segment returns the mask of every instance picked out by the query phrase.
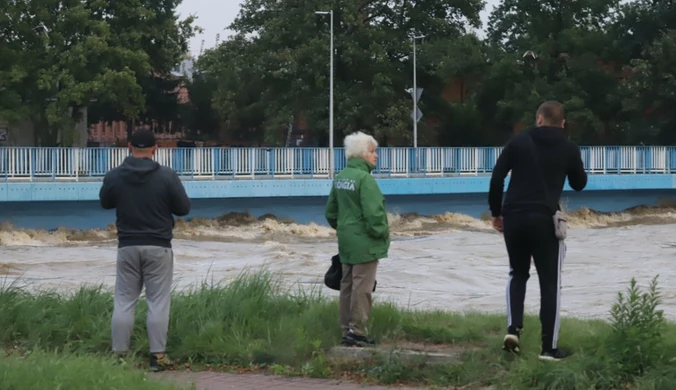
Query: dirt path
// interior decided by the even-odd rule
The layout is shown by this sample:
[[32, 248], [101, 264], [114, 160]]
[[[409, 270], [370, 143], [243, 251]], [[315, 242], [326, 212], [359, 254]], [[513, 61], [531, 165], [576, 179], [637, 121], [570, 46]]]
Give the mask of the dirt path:
[[390, 387], [361, 385], [351, 381], [314, 379], [310, 378], [292, 378], [272, 375], [250, 374], [234, 374], [215, 372], [169, 372], [155, 375], [171, 380], [180, 385], [190, 385], [194, 383], [198, 390], [281, 390], [356, 390], [360, 389], [375, 390], [397, 389], [402, 390], [416, 390], [415, 388], [405, 387]]

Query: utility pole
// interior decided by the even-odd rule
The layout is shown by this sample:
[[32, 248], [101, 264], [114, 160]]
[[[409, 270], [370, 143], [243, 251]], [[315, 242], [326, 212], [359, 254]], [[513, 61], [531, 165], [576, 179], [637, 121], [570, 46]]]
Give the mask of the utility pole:
[[321, 15], [330, 15], [330, 89], [330, 96], [329, 109], [330, 111], [329, 124], [329, 178], [334, 178], [334, 166], [335, 162], [334, 153], [334, 23], [333, 10], [329, 11], [317, 11], [316, 14]]

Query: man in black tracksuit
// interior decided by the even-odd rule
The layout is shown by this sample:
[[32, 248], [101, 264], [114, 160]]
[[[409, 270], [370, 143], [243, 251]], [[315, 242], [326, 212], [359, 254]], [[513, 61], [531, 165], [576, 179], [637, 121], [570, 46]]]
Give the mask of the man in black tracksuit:
[[[540, 284], [541, 298], [542, 351], [539, 357], [543, 360], [558, 360], [567, 357], [568, 353], [556, 347], [560, 322], [559, 314], [560, 308], [561, 271], [566, 249], [563, 240], [559, 241], [555, 234], [553, 216], [559, 208], [559, 199], [567, 176], [571, 189], [582, 192], [587, 183], [587, 175], [584, 168], [579, 147], [567, 138], [564, 129], [564, 109], [562, 104], [549, 100], [540, 106], [536, 114], [536, 127], [522, 132], [514, 137], [506, 144], [495, 165], [490, 182], [489, 203], [495, 229], [503, 233], [509, 258], [510, 267], [507, 297], [508, 332], [504, 340], [504, 350], [519, 352], [519, 343], [523, 320], [525, 294], [532, 256], [536, 267]], [[502, 205], [504, 179], [511, 170], [511, 175], [505, 199]]]

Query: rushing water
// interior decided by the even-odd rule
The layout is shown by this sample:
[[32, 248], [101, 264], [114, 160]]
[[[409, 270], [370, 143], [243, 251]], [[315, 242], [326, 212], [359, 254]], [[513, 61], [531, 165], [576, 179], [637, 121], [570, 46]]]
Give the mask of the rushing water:
[[[486, 193], [465, 195], [387, 197], [393, 240], [389, 259], [382, 261], [379, 271], [376, 299], [393, 301], [405, 307], [504, 312], [508, 266], [502, 237], [490, 229], [487, 219]], [[618, 291], [624, 290], [633, 276], [644, 286], [657, 274], [662, 288], [665, 314], [672, 318], [676, 316], [676, 279], [673, 261], [676, 256], [676, 240], [673, 233], [676, 221], [676, 202], [670, 200], [671, 191], [599, 191], [565, 194], [561, 202], [570, 213], [571, 228], [567, 242], [568, 252], [564, 265], [562, 311], [565, 315], [606, 317]], [[323, 220], [324, 198], [194, 200], [191, 216], [178, 222], [175, 230], [176, 282], [180, 289], [207, 278], [225, 282], [247, 268], [266, 267], [282, 275], [289, 284], [298, 282], [303, 286], [321, 285], [321, 279], [336, 251], [335, 234]], [[0, 203], [0, 271], [9, 283], [13, 281], [35, 288], [73, 289], [84, 283], [112, 286], [114, 279], [115, 247], [114, 212], [101, 210], [96, 202], [52, 202], [48, 203]], [[533, 267], [527, 295], [527, 311], [537, 313], [539, 306], [537, 275]], [[326, 295], [335, 296], [337, 292], [321, 287]]]

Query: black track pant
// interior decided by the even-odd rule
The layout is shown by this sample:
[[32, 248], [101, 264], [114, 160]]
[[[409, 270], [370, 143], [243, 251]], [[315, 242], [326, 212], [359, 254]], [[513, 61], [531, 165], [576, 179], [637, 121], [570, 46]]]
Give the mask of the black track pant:
[[542, 327], [542, 347], [544, 351], [557, 348], [557, 342], [560, 325], [559, 313], [560, 309], [561, 272], [566, 250], [565, 243], [557, 239], [554, 233], [553, 221], [551, 216], [539, 213], [523, 213], [503, 216], [504, 237], [509, 258], [510, 270], [506, 293], [508, 326], [511, 331], [523, 328], [524, 302], [526, 291], [526, 284], [530, 276], [531, 255], [534, 261], [540, 285], [541, 299], [540, 319]]

